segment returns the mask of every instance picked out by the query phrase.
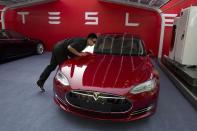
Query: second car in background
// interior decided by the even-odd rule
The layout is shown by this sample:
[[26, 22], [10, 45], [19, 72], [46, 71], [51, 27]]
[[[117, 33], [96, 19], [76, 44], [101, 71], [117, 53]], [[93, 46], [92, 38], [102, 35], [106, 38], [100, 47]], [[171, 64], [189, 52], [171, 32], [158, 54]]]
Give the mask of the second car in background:
[[40, 40], [30, 38], [23, 35], [17, 32], [10, 30], [1, 30], [0, 33], [0, 61], [7, 60], [13, 58], [15, 58], [27, 55], [34, 54], [43, 54], [44, 50], [44, 45], [42, 41]]

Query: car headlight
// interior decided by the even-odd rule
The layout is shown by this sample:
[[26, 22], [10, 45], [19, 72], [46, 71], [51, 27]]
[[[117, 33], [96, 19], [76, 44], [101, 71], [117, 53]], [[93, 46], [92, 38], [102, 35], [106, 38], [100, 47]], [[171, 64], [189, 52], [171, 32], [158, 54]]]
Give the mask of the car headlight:
[[60, 70], [59, 70], [56, 75], [56, 77], [55, 77], [57, 81], [59, 81], [62, 85], [67, 86], [69, 86], [70, 85], [68, 80]]
[[135, 94], [142, 93], [143, 92], [147, 92], [153, 90], [156, 86], [157, 80], [156, 79], [153, 79], [149, 80], [145, 82], [134, 87], [130, 92], [130, 93]]

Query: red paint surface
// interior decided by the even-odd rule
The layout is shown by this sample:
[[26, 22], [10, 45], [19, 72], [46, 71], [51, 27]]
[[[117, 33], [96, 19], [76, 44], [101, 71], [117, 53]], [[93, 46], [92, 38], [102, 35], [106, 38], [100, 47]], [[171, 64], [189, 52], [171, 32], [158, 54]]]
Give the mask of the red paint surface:
[[76, 59], [66, 61], [61, 67], [62, 70], [72, 84], [72, 88], [75, 89], [80, 89], [95, 90], [99, 91], [104, 90], [101, 88], [105, 88], [105, 92], [108, 92], [120, 95], [126, 94], [131, 88], [134, 85], [144, 82], [151, 77], [152, 65], [151, 66], [150, 61], [147, 57], [141, 56], [132, 56], [134, 57], [129, 56], [107, 55], [90, 55], [89, 57], [79, 58], [74, 58]]
[[[15, 11], [8, 11], [6, 17], [6, 28], [13, 29], [17, 31], [25, 34], [29, 36], [43, 40], [46, 44], [47, 50], [51, 50], [55, 43], [60, 40], [66, 37], [85, 36], [90, 32], [101, 33], [129, 33], [133, 34], [140, 35], [143, 40], [145, 41], [146, 47], [152, 49], [155, 55], [159, 54], [158, 53], [159, 41], [160, 37], [161, 21], [160, 15], [156, 12], [140, 9], [132, 7], [113, 4], [97, 1], [99, 0], [93, 0], [86, 2], [79, 0], [74, 0], [70, 1], [60, 0], [60, 1], [47, 4], [40, 5], [18, 9]], [[85, 11], [90, 12], [98, 12], [99, 21], [99, 25], [95, 26], [91, 25], [85, 25]], [[52, 25], [48, 24], [48, 12], [59, 11], [61, 12], [61, 25]], [[126, 12], [130, 13], [129, 22], [141, 23], [139, 27], [127, 27], [123, 24], [125, 24], [125, 16]], [[29, 11], [30, 13], [26, 18], [26, 24], [22, 24], [22, 20], [20, 15], [17, 15], [16, 11]]]
[[[26, 24], [22, 24], [21, 16], [16, 14], [16, 11], [12, 11], [8, 11], [6, 15], [6, 27], [9, 29], [13, 29], [17, 31], [25, 34], [29, 36], [43, 40], [46, 44], [47, 50], [51, 50], [54, 44], [58, 41], [66, 37], [85, 36], [90, 32], [103, 33], [109, 33], [113, 32], [118, 33], [124, 32], [136, 34], [140, 35], [145, 42], [148, 48], [152, 49], [155, 54], [157, 54], [159, 45], [160, 29], [161, 17], [155, 12], [153, 12], [136, 8], [100, 2], [96, 0], [92, 0], [86, 3], [82, 1], [78, 0], [66, 1], [60, 0], [59, 2], [55, 2], [51, 3], [19, 9], [17, 11], [29, 11], [30, 13], [26, 18]], [[186, 0], [182, 3], [166, 11], [169, 8], [180, 0], [173, 0], [167, 4], [160, 9], [166, 12], [163, 13], [178, 14], [182, 9], [192, 5], [197, 5], [197, 0]], [[94, 12], [99, 12], [98, 16], [99, 18], [99, 25], [97, 26], [85, 25], [85, 11]], [[62, 24], [58, 25], [48, 25], [48, 11], [62, 11], [61, 20]], [[163, 47], [163, 54], [168, 54], [170, 45], [172, 28], [170, 27], [166, 27]], [[130, 21], [142, 23], [139, 27], [124, 27], [125, 19], [125, 15], [126, 11], [130, 13]]]
[[[60, 65], [60, 69], [67, 78], [70, 84], [70, 86], [65, 87], [59, 82], [54, 78], [54, 90], [55, 94], [59, 97], [55, 97], [55, 100], [60, 107], [63, 107], [64, 110], [70, 112], [87, 117], [98, 119], [104, 119], [124, 121], [130, 121], [140, 119], [148, 116], [154, 114], [155, 110], [156, 110], [157, 100], [159, 92], [159, 82], [153, 90], [147, 92], [143, 92], [138, 94], [133, 94], [129, 93], [135, 86], [140, 84], [150, 79], [152, 76], [157, 79], [159, 74], [155, 74], [153, 67], [150, 61], [149, 57], [145, 56], [144, 57], [140, 56], [128, 56], [106, 55], [101, 55], [95, 54], [88, 57], [84, 57], [72, 59], [66, 61]], [[104, 114], [100, 113], [95, 113], [92, 111], [86, 111], [78, 109], [74, 107], [67, 103], [65, 99], [65, 94], [72, 90], [89, 90], [99, 92], [103, 92], [116, 95], [125, 97], [132, 102], [132, 108], [128, 111], [124, 113], [115, 113], [120, 115], [119, 116], [109, 113]], [[132, 116], [130, 114], [135, 111], [149, 106], [153, 103], [154, 108], [147, 112]], [[109, 65], [110, 59], [111, 61]], [[61, 100], [57, 99], [60, 98]]]

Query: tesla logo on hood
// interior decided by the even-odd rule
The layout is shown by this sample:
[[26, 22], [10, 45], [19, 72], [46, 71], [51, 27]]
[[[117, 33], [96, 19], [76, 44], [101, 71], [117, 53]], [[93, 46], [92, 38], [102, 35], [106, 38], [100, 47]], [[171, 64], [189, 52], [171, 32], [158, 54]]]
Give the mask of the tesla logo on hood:
[[94, 92], [93, 95], [94, 100], [97, 101], [99, 97], [100, 93], [98, 92]]

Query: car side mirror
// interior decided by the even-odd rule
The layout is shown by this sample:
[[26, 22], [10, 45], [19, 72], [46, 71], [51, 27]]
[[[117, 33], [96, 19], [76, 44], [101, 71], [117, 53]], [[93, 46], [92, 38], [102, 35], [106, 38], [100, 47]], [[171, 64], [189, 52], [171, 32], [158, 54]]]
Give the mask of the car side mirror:
[[147, 52], [147, 55], [150, 57], [154, 57], [154, 55], [153, 51], [149, 49]]

